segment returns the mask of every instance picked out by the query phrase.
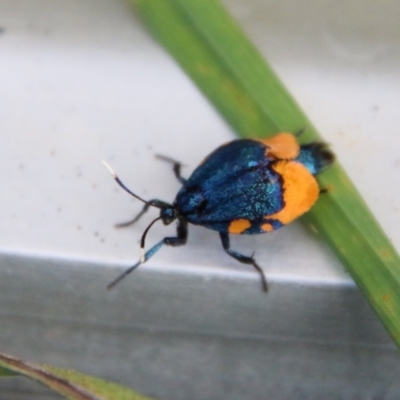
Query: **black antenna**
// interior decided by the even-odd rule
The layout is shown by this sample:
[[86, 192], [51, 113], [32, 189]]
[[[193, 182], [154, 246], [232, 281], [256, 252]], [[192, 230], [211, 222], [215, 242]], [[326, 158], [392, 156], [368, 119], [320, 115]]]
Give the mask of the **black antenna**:
[[140, 247], [141, 254], [140, 255], [140, 262], [143, 263], [146, 261], [145, 254], [145, 250], [144, 252], [145, 246], [145, 240], [148, 232], [154, 223], [163, 218], [160, 215], [159, 217], [153, 220], [148, 226], [143, 233], [141, 238]]
[[146, 201], [139, 196], [134, 193], [128, 188], [125, 185], [119, 178], [111, 167], [106, 161], [102, 160], [102, 162], [109, 171], [114, 179], [122, 189], [123, 189], [128, 193], [137, 199], [141, 201], [149, 206], [152, 206], [160, 209], [164, 208], [162, 206], [152, 203]]

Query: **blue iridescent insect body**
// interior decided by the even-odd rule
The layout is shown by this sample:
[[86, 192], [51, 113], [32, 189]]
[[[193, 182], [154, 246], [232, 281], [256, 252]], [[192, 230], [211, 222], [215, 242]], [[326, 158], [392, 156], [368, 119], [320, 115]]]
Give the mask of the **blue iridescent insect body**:
[[114, 177], [123, 189], [145, 203], [143, 210], [134, 220], [121, 225], [125, 226], [135, 222], [152, 206], [160, 209], [160, 216], [149, 225], [142, 237], [141, 248], [144, 249], [145, 236], [153, 223], [160, 219], [167, 225], [177, 219], [177, 235], [173, 237], [166, 237], [144, 254], [139, 261], [110, 284], [109, 288], [113, 286], [134, 269], [154, 255], [164, 244], [174, 246], [184, 245], [187, 239], [188, 223], [199, 225], [219, 232], [224, 250], [239, 262], [253, 265], [261, 275], [263, 291], [267, 291], [267, 283], [263, 271], [252, 257], [245, 256], [230, 249], [229, 234], [258, 234], [277, 229], [290, 222], [308, 210], [318, 198], [320, 190], [314, 176], [328, 167], [334, 160], [334, 156], [324, 143], [316, 142], [303, 145], [299, 145], [295, 136], [288, 133], [281, 133], [271, 138], [262, 140], [250, 139], [235, 140], [219, 147], [202, 162], [187, 180], [180, 175], [181, 164], [166, 157], [159, 157], [173, 164], [173, 169], [177, 178], [182, 184], [174, 202], [170, 204], [157, 199], [145, 201], [128, 189], [112, 171]]

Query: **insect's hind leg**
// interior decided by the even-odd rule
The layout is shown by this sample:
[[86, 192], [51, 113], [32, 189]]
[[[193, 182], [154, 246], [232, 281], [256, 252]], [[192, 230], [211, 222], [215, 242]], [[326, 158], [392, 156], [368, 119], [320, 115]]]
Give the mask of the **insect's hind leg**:
[[179, 182], [183, 185], [187, 182], [187, 179], [183, 178], [181, 175], [181, 171], [182, 163], [179, 162], [169, 157], [157, 154], [156, 157], [157, 158], [159, 159], [167, 162], [173, 164], [173, 171], [175, 175]]
[[157, 199], [153, 199], [149, 201], [143, 206], [143, 207], [142, 211], [131, 220], [121, 223], [115, 224], [115, 227], [120, 228], [129, 226], [137, 222], [148, 210], [150, 206], [154, 206], [158, 208], [165, 208], [170, 206], [169, 204], [163, 201]]
[[262, 287], [262, 291], [267, 292], [268, 290], [268, 286], [266, 278], [264, 272], [260, 266], [256, 262], [254, 258], [243, 255], [235, 251], [230, 249], [230, 243], [229, 234], [224, 232], [220, 232], [220, 235], [223, 247], [226, 253], [241, 263], [253, 265], [253, 266], [259, 273], [261, 277]]

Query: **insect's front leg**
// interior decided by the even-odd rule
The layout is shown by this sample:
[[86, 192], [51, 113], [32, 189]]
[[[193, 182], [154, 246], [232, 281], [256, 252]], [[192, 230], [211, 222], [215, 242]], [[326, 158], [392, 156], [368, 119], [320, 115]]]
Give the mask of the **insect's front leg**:
[[230, 243], [229, 234], [225, 232], [220, 232], [220, 235], [223, 247], [227, 254], [228, 254], [235, 259], [240, 262], [246, 264], [251, 264], [259, 273], [261, 277], [263, 291], [266, 292], [268, 291], [268, 287], [266, 278], [264, 272], [260, 266], [258, 265], [253, 257], [249, 257], [230, 249]]
[[173, 171], [175, 175], [179, 182], [183, 185], [187, 182], [187, 179], [183, 178], [181, 175], [181, 171], [182, 163], [179, 162], [169, 157], [161, 155], [156, 155], [157, 158], [170, 163], [173, 164]]
[[173, 237], [166, 237], [148, 250], [148, 251], [144, 253], [143, 258], [133, 265], [126, 270], [106, 287], [110, 290], [118, 283], [133, 271], [140, 265], [144, 263], [157, 253], [160, 248], [164, 245], [174, 246], [178, 246], [186, 244], [188, 233], [187, 222], [183, 220], [178, 220], [177, 231], [177, 235]]
[[153, 206], [161, 209], [170, 206], [169, 204], [163, 201], [157, 199], [153, 199], [149, 201], [143, 206], [143, 207], [142, 211], [131, 220], [121, 223], [115, 224], [115, 227], [120, 228], [129, 226], [137, 222], [148, 210], [150, 206]]
[[179, 219], [178, 218], [177, 231], [177, 236], [173, 237], [167, 237], [163, 239], [164, 243], [164, 244], [175, 247], [183, 245], [185, 245], [187, 241], [188, 233], [187, 223], [185, 220]]

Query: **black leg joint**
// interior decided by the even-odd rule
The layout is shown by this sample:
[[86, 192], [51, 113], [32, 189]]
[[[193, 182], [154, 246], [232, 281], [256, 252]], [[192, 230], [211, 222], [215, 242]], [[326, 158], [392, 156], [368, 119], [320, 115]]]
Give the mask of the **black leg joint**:
[[246, 264], [252, 265], [257, 270], [261, 277], [262, 289], [266, 293], [268, 290], [268, 286], [266, 278], [264, 272], [260, 266], [258, 265], [253, 257], [249, 257], [237, 252], [230, 249], [230, 243], [229, 234], [225, 232], [220, 232], [220, 235], [223, 247], [227, 254], [228, 254], [235, 259], [240, 262]]
[[178, 220], [177, 229], [177, 236], [173, 237], [168, 237], [164, 238], [164, 243], [167, 245], [175, 247], [183, 245], [185, 245], [187, 241], [188, 233], [187, 222], [183, 220]]

